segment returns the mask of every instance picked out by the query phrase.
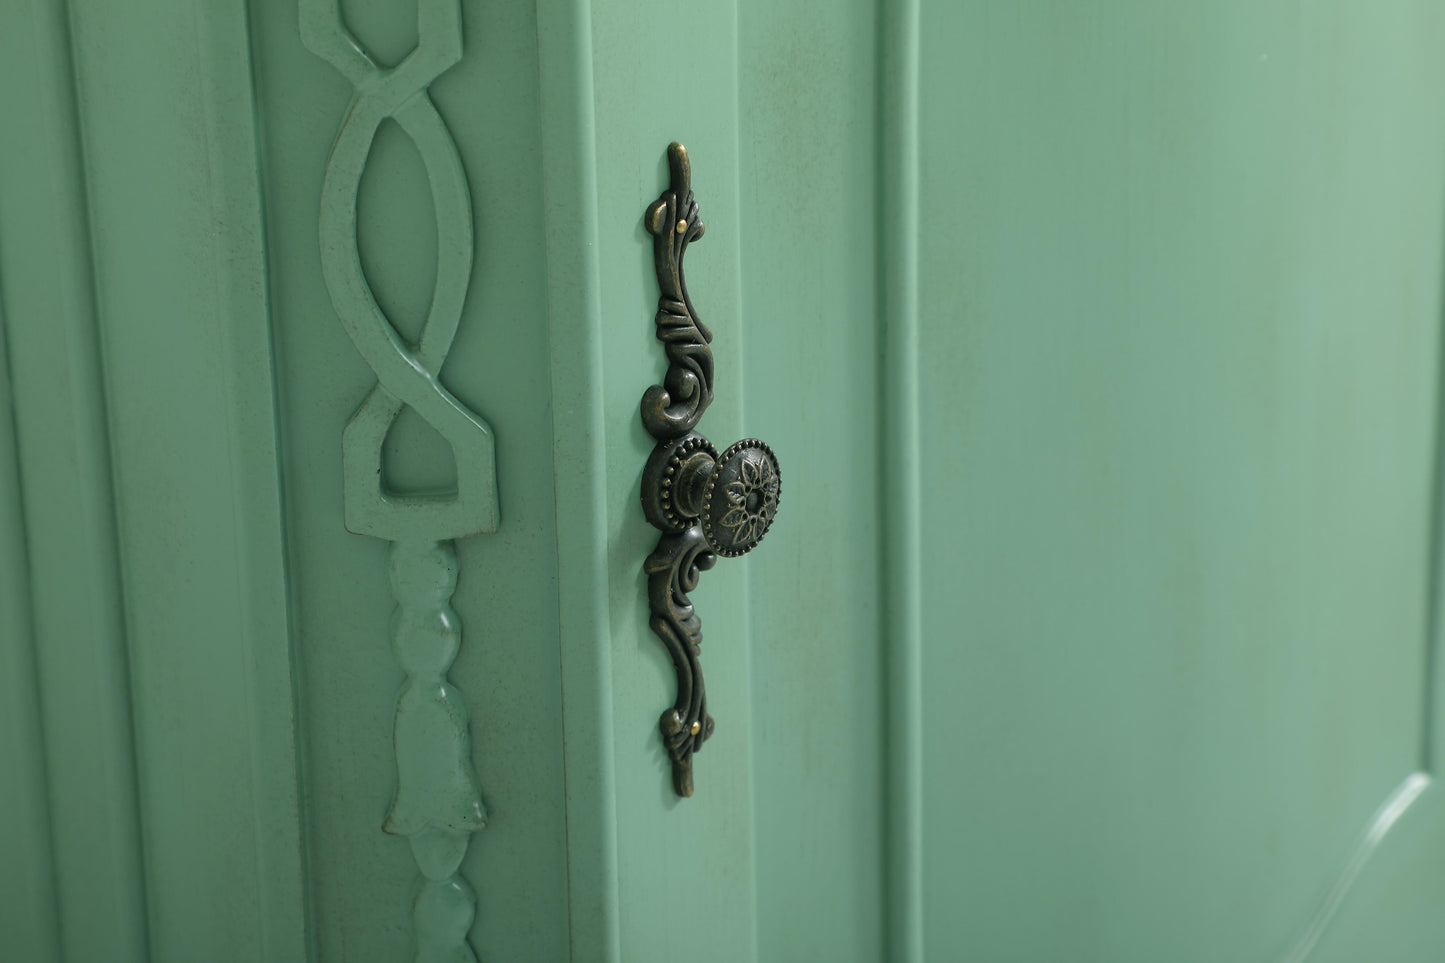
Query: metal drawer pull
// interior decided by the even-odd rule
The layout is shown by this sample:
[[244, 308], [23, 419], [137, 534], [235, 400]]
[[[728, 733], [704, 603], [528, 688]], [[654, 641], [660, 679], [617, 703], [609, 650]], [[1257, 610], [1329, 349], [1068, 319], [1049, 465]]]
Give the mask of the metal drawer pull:
[[642, 472], [641, 499], [646, 518], [662, 532], [655, 550], [645, 562], [652, 627], [672, 656], [678, 680], [676, 703], [662, 714], [660, 728], [672, 762], [675, 792], [685, 797], [693, 794], [692, 757], [715, 728], [708, 711], [700, 662], [701, 621], [687, 595], [697, 586], [700, 573], [714, 566], [717, 556], [734, 557], [747, 553], [761, 541], [775, 518], [781, 491], [779, 465], [771, 448], [755, 438], [738, 442], [721, 453], [694, 429], [713, 397], [712, 335], [694, 311], [686, 290], [682, 261], [689, 242], [702, 238], [705, 228], [690, 186], [690, 163], [685, 146], [675, 142], [667, 148], [672, 184], [645, 212], [645, 226], [654, 238], [654, 252], [660, 295], [654, 322], [670, 364], [663, 383], [647, 389], [640, 409], [645, 428], [658, 441]]

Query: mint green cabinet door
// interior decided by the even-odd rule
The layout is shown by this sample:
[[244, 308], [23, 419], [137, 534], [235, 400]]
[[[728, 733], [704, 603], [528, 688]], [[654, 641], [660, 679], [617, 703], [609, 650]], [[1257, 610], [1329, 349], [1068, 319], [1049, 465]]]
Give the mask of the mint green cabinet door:
[[923, 936], [931, 956], [958, 931], [980, 960], [1428, 960], [1445, 952], [1440, 865], [1407, 860], [1440, 839], [1435, 661], [1438, 417], [1445, 128], [1437, 108], [1444, 75], [1429, 42], [1445, 29], [1437, 4], [1102, 4], [1009, 10], [990, 4], [924, 4], [920, 29], [919, 270], [922, 537], [922, 662]]
[[[940, 961], [1434, 961], [1445, 952], [1445, 810], [1440, 797], [1440, 340], [1445, 239], [1444, 11], [1431, 2], [1020, 3], [940, 0], [422, 0], [17, 1], [0, 10], [0, 384], [0, 806], [11, 818], [0, 852], [0, 957], [22, 961]], [[715, 399], [698, 429], [720, 445], [756, 434], [779, 452], [787, 498], [758, 551], [705, 572], [695, 592], [713, 734], [695, 758], [695, 795], [678, 798], [657, 722], [678, 685], [670, 657], [650, 628], [643, 561], [658, 541], [637, 500], [650, 439], [637, 404], [666, 368], [653, 321], [659, 291], [643, 211], [667, 185], [668, 142], [686, 143], [707, 233], [687, 253], [689, 297], [714, 333]]]
[[[687, 865], [699, 894], [733, 869], [710, 847], [732, 837], [755, 882], [756, 955], [762, 959], [1192, 960], [1433, 959], [1445, 944], [1440, 922], [1439, 803], [1432, 781], [1437, 415], [1445, 132], [1434, 103], [1443, 78], [1430, 46], [1445, 26], [1434, 6], [1073, 4], [922, 4], [746, 4], [698, 24], [684, 84], [652, 84], [657, 64], [634, 51], [671, 49], [675, 19], [593, 10], [600, 222], [621, 221], [664, 182], [659, 153], [638, 155], [637, 142], [687, 141], [709, 234], [689, 252], [691, 293], [716, 334], [720, 402], [704, 421], [709, 437], [759, 434], [781, 454], [787, 498], [734, 603], [721, 563], [699, 591], [716, 734], [697, 760], [698, 795], [673, 809], [627, 795], [657, 791], [639, 772], [616, 792], [637, 814], [618, 813], [624, 948], [662, 959], [664, 936], [647, 917], [631, 922], [628, 888]], [[650, 311], [645, 254], [601, 247], [612, 500], [622, 506], [648, 448], [625, 404], [657, 376], [642, 331], [622, 331], [611, 319]], [[635, 565], [648, 537], [624, 526], [613, 568], [614, 641], [642, 617]], [[751, 839], [698, 809], [752, 781]], [[652, 721], [624, 690], [634, 652], [614, 646], [615, 712], [632, 716], [618, 747]], [[699, 940], [701, 958], [747, 958], [749, 934], [739, 927], [728, 944]], [[751, 759], [737, 770], [718, 752], [746, 725]], [[745, 651], [748, 694], [728, 678]], [[699, 836], [680, 861], [679, 824]]]

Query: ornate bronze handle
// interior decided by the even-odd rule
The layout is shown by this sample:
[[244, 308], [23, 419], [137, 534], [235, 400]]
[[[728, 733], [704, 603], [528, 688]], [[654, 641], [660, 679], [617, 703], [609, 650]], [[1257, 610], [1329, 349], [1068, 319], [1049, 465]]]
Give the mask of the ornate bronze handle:
[[694, 429], [712, 399], [713, 363], [710, 332], [695, 313], [686, 290], [682, 262], [688, 243], [703, 236], [705, 228], [690, 186], [690, 162], [684, 145], [674, 142], [667, 148], [672, 184], [645, 212], [645, 225], [654, 238], [654, 254], [660, 294], [655, 323], [670, 364], [663, 384], [648, 388], [640, 405], [644, 426], [658, 442], [642, 473], [641, 500], [647, 520], [662, 532], [656, 548], [646, 561], [652, 628], [667, 647], [675, 666], [678, 681], [676, 702], [662, 714], [660, 726], [673, 766], [674, 787], [680, 797], [693, 795], [692, 757], [714, 730], [714, 722], [708, 712], [700, 662], [701, 622], [688, 596], [719, 555], [732, 558], [746, 553], [759, 543], [771, 525], [778, 506], [781, 487], [778, 461], [769, 446], [756, 439], [741, 440], [721, 453]]

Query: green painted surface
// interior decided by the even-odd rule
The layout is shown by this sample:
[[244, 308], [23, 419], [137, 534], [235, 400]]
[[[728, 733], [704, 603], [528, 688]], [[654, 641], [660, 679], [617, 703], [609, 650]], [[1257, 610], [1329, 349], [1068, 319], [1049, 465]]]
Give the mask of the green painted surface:
[[149, 4], [137, 12], [77, 1], [70, 9], [95, 282], [96, 317], [113, 469], [112, 483], [129, 668], [150, 960], [179, 961], [222, 954], [287, 958], [306, 953], [306, 905], [293, 717], [291, 653], [270, 340], [255, 130], [234, 118], [251, 114], [253, 103], [244, 12], [238, 5]]
[[8, 868], [0, 877], [0, 928], [16, 956], [41, 961], [53, 960], [58, 956], [60, 932], [58, 922], [45, 757], [37, 683], [35, 646], [13, 400], [7, 355], [0, 339], [0, 463], [9, 468], [0, 477], [0, 607], [0, 679], [6, 711], [0, 733], [0, 808], [9, 813], [11, 830], [0, 844], [0, 864]]
[[925, 536], [925, 927], [930, 958], [965, 935], [972, 952], [987, 960], [1260, 960], [1281, 958], [1308, 922], [1376, 806], [1421, 762], [1441, 283], [1445, 125], [1437, 105], [1445, 76], [1436, 46], [1445, 24], [1438, 4], [1249, 4], [926, 4], [923, 20], [922, 274]]
[[[366, 290], [349, 277], [348, 219], [318, 223], [332, 149], [358, 86], [304, 46], [297, 0], [47, 4], [0, 8], [0, 78], [33, 96], [6, 98], [0, 164], [0, 696], [0, 796], [13, 823], [0, 866], [0, 944], [30, 960], [409, 960], [419, 868], [406, 838], [382, 831], [404, 767], [402, 829], [441, 879], [476, 821], [435, 815], [476, 799], [468, 779], [435, 796], [418, 787], [474, 770], [487, 820], [459, 867], [478, 902], [468, 941], [482, 960], [1130, 960], [1427, 961], [1440, 956], [1445, 824], [1434, 774], [1445, 737], [1429, 706], [1439, 687], [1439, 377], [1445, 164], [1443, 12], [1423, 0], [1376, 4], [746, 0], [604, 4], [578, 0], [428, 3], [429, 18], [461, 10], [462, 58], [428, 85], [464, 172], [473, 241], [436, 144], [418, 152], [415, 101], [342, 158], [357, 183], [355, 237]], [[665, 367], [651, 324], [657, 294], [643, 211], [665, 184], [669, 141], [687, 143], [707, 236], [688, 251], [690, 294], [715, 336], [718, 398], [699, 427], [715, 441], [757, 434], [779, 451], [788, 496], [765, 546], [706, 573], [697, 592], [714, 735], [695, 759], [696, 796], [677, 799], [656, 724], [676, 681], [648, 622], [641, 562], [656, 541], [636, 498], [648, 450], [637, 402]], [[491, 470], [403, 410], [376, 466], [346, 470], [341, 433], [376, 381], [327, 289], [326, 257], [361, 314], [372, 297], [398, 333], [362, 344], [369, 356], [417, 341], [427, 313], [461, 308], [451, 351], [418, 350], [422, 368], [491, 428], [498, 491], [477, 525], [386, 530], [432, 562], [398, 569], [406, 608], [394, 633], [386, 540], [347, 532], [346, 482], [443, 491]], [[347, 0], [344, 23], [383, 66], [402, 63], [422, 35], [413, 4]], [[437, 685], [460, 623], [460, 650], [446, 675], [471, 719], [396, 712], [405, 664]], [[465, 907], [424, 901], [422, 937], [452, 928]]]
[[[4, 6], [0, 58], [6, 88], [29, 93], [4, 99], [5, 150], [0, 150], [0, 285], [13, 407], [23, 533], [7, 527], [6, 545], [24, 547], [28, 580], [31, 638], [7, 640], [6, 648], [32, 646], [36, 674], [30, 684], [37, 698], [50, 828], [48, 846], [59, 951], [67, 961], [144, 961], [148, 940], [131, 705], [107, 428], [92, 280], [86, 182], [68, 22], [64, 10], [47, 1]], [[0, 779], [34, 778], [34, 770], [5, 768]], [[17, 881], [37, 895], [47, 887], [43, 877]], [[26, 864], [5, 860], [6, 873]]]
[[1445, 810], [1438, 781], [1433, 781], [1418, 800], [1400, 816], [1383, 841], [1376, 847], [1308, 960], [1312, 963], [1346, 963], [1367, 958], [1385, 963], [1412, 963], [1437, 958], [1445, 941], [1445, 918], [1438, 912], [1445, 873], [1440, 856], [1445, 849]]
[[[878, 173], [875, 10], [872, 2], [761, 2], [740, 4], [740, 134], [744, 430], [768, 440], [783, 461], [785, 498], [767, 542], [747, 558], [752, 669], [759, 959], [780, 962], [795, 960], [875, 961], [883, 957], [883, 707], [880, 584], [878, 353], [875, 182]], [[709, 221], [709, 237], [691, 255], [694, 274], [701, 274], [722, 231]], [[698, 191], [710, 189], [709, 157], [697, 150]], [[705, 315], [721, 339], [733, 337], [732, 319]]]
[[[461, 18], [465, 56], [429, 87], [438, 111], [450, 127], [470, 188], [477, 241], [466, 300], [441, 381], [462, 402], [494, 428], [501, 524], [496, 533], [457, 540], [459, 579], [451, 602], [460, 620], [462, 645], [448, 676], [467, 703], [475, 768], [489, 820], [469, 847], [462, 871], [478, 895], [471, 942], [481, 960], [565, 959], [568, 945], [566, 849], [552, 481], [541, 195], [534, 16], [531, 3], [467, 3]], [[416, 870], [407, 841], [380, 831], [397, 784], [392, 729], [396, 693], [404, 678], [390, 651], [391, 598], [384, 540], [347, 533], [343, 520], [341, 430], [376, 380], [347, 336], [323, 284], [317, 214], [327, 158], [352, 96], [351, 84], [302, 46], [293, 0], [252, 3], [257, 83], [265, 147], [267, 218], [296, 627], [316, 940], [320, 960], [388, 961], [409, 958]], [[359, 190], [358, 240], [371, 288], [404, 337], [416, 338], [435, 286], [437, 233], [432, 195], [421, 158], [397, 125], [384, 124]], [[420, 420], [401, 420], [388, 438], [384, 457], [394, 485], [411, 489], [456, 484], [450, 453]], [[416, 42], [415, 12], [395, 3], [346, 4], [347, 25], [384, 63], [399, 61]]]
[[[654, 335], [657, 288], [650, 236], [642, 225], [644, 211], [668, 182], [665, 148], [673, 139], [686, 144], [693, 159], [693, 183], [708, 234], [688, 251], [689, 292], [701, 316], [715, 330], [716, 399], [698, 428], [725, 441], [745, 436], [741, 415], [743, 328], [740, 298], [736, 9], [728, 3], [692, 7], [679, 22], [674, 5], [663, 0], [622, 5], [596, 4], [592, 10], [599, 230], [602, 321], [603, 425], [607, 433], [606, 486], [616, 788], [619, 929], [622, 960], [667, 959], [681, 947], [696, 960], [745, 961], [755, 957], [754, 857], [752, 832], [751, 707], [745, 591], [746, 563], [717, 564], [692, 596], [704, 621], [703, 657], [709, 708], [718, 728], [694, 759], [695, 797], [676, 798], [657, 720], [674, 699], [676, 680], [667, 651], [649, 629], [642, 561], [656, 544], [656, 532], [644, 520], [638, 496], [641, 472], [652, 445], [638, 414], [643, 390], [659, 381], [667, 365]], [[661, 66], [643, 51], [685, 50], [687, 84], [659, 82]]]

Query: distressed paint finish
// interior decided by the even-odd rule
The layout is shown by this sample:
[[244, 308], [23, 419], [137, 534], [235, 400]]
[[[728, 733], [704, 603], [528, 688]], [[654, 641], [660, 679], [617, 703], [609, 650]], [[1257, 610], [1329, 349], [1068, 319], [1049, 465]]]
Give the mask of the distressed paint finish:
[[[930, 957], [964, 933], [978, 958], [1131, 961], [1287, 960], [1297, 951], [1361, 851], [1370, 854], [1331, 923], [1370, 935], [1340, 954], [1327, 930], [1307, 958], [1424, 961], [1445, 886], [1445, 861], [1431, 875], [1403, 865], [1407, 850], [1430, 844], [1431, 787], [1418, 794], [1376, 847], [1360, 847], [1417, 783], [1428, 724], [1430, 545], [1435, 516], [1445, 168], [1444, 10], [1437, 3], [1133, 2], [1009, 6], [931, 1], [921, 6], [920, 280], [923, 528], [924, 934]], [[1360, 906], [1381, 856], [1396, 865], [1370, 909]]]
[[[751, 560], [760, 957], [875, 960], [918, 952], [990, 959], [1287, 959], [1349, 884], [1311, 959], [1434, 959], [1441, 944], [1438, 786], [1420, 790], [1420, 690], [1441, 691], [1420, 644], [1439, 311], [1438, 5], [1148, 4], [875, 3], [850, 15], [877, 30], [860, 42], [832, 3], [743, 5], [742, 207], [748, 410], [793, 412], [772, 443], [792, 455], [796, 550]], [[896, 311], [908, 240], [916, 243], [919, 530], [906, 529], [908, 474], [835, 452], [907, 450], [910, 349]], [[865, 777], [884, 734], [873, 684], [892, 666], [887, 790]], [[910, 109], [918, 111], [917, 223], [906, 226], [906, 151]], [[911, 610], [904, 572], [912, 539], [922, 562], [922, 607]], [[885, 517], [876, 579], [853, 544]], [[817, 373], [801, 386], [786, 379], [800, 357]], [[874, 942], [882, 904], [890, 913], [888, 948]], [[911, 56], [903, 21], [911, 5], [920, 19]], [[777, 226], [807, 216], [807, 244]], [[811, 700], [790, 699], [797, 678], [810, 678]], [[875, 183], [878, 213], [857, 201]], [[897, 647], [914, 637], [921, 665]]]
[[[413, 910], [418, 963], [476, 960], [466, 938], [475, 914], [475, 893], [458, 872], [471, 835], [485, 826], [486, 820], [471, 756], [468, 713], [459, 693], [445, 677], [460, 648], [460, 624], [449, 602], [458, 578], [453, 537], [496, 530], [498, 520], [495, 461], [490, 428], [440, 384], [438, 377], [460, 322], [473, 255], [470, 194], [455, 144], [426, 92], [432, 81], [462, 58], [461, 13], [458, 0], [422, 0], [417, 46], [396, 69], [382, 71], [345, 29], [336, 0], [302, 0], [301, 33], [308, 47], [345, 75], [357, 89], [326, 168], [318, 228], [324, 277], [339, 318], [379, 382], [346, 427], [343, 439], [346, 521], [350, 530], [391, 540], [391, 585], [399, 606], [393, 618], [394, 654], [409, 676], [397, 697], [395, 724], [398, 790], [383, 830], [407, 837], [424, 881]], [[379, 306], [363, 272], [357, 236], [357, 204], [362, 175], [379, 125], [394, 118], [417, 148], [425, 164], [437, 211], [438, 262], [431, 306], [415, 347], [405, 342]], [[385, 490], [382, 444], [405, 405], [448, 441], [456, 462], [456, 493], [449, 495], [405, 495]]]
[[[387, 963], [413, 954], [483, 960], [666, 960], [683, 926], [698, 960], [875, 960], [958, 953], [987, 959], [1433, 961], [1445, 941], [1439, 638], [1439, 414], [1442, 11], [1429, 1], [1013, 4], [962, 0], [742, 0], [714, 3], [462, 0], [468, 51], [429, 40], [457, 25], [456, 7], [347, 1], [348, 47], [322, 17], [305, 28], [349, 73], [306, 51], [292, 0], [35, 3], [0, 5], [0, 72], [14, 89], [0, 126], [30, 150], [0, 152], [0, 287], [13, 385], [19, 492], [0, 495], [6, 630], [34, 636], [36, 713], [12, 703], [46, 748], [43, 764], [0, 742], [33, 785], [2, 787], [31, 812], [16, 862], [53, 863], [53, 911], [43, 869], [5, 878], [34, 919], [10, 942], [14, 904], [0, 905], [0, 939], [44, 960], [263, 959]], [[654, 730], [672, 672], [647, 630], [637, 564], [652, 541], [634, 496], [648, 442], [636, 421], [636, 389], [658, 379], [647, 232], [636, 216], [665, 174], [655, 148], [678, 137], [704, 157], [712, 250], [690, 281], [720, 329], [718, 431], [763, 428], [788, 457], [793, 515], [764, 553], [702, 584], [721, 728], [709, 745], [707, 791], [678, 807]], [[486, 480], [451, 497], [393, 497], [376, 481], [390, 480]], [[348, 99], [355, 108], [338, 142], [319, 240], [316, 186]], [[508, 524], [486, 540], [458, 537], [495, 525], [492, 472], [507, 495]], [[304, 838], [295, 787], [296, 749], [306, 755]], [[461, 622], [487, 626], [487, 645], [459, 646]], [[479, 399], [507, 454], [494, 464]], [[24, 696], [25, 641], [7, 657]]]
[[[906, 481], [900, 468], [886, 476], [880, 467], [884, 444], [902, 445], [907, 436], [882, 435], [879, 192], [896, 188], [880, 172], [879, 120], [899, 120], [894, 103], [880, 104], [883, 53], [883, 9], [876, 0], [745, 0], [739, 3], [739, 164], [743, 342], [739, 365], [746, 431], [759, 431], [785, 458], [790, 492], [787, 523], [745, 561], [751, 645], [751, 706], [759, 959], [769, 963], [812, 959], [866, 963], [893, 958], [883, 936], [890, 899], [887, 794], [891, 767], [906, 760], [886, 749], [887, 671], [903, 639], [884, 638], [883, 557], [906, 533], [883, 529], [881, 484]], [[706, 274], [696, 262], [689, 278], [695, 289]]]

